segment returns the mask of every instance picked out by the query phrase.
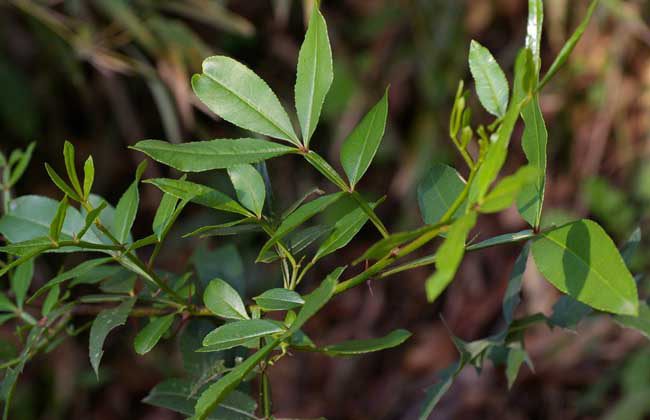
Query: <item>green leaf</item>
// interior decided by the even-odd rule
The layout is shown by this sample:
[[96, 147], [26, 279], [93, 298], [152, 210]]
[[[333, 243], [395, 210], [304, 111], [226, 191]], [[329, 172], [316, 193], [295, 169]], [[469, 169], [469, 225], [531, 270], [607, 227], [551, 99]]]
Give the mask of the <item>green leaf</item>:
[[45, 317], [49, 314], [58, 302], [60, 294], [60, 288], [58, 285], [51, 288], [50, 289], [42, 305], [41, 312], [42, 316]]
[[466, 248], [467, 251], [473, 251], [491, 247], [499, 245], [506, 244], [514, 243], [526, 240], [531, 238], [536, 235], [534, 231], [530, 229], [526, 229], [518, 232], [502, 234], [485, 240], [475, 244], [469, 245]]
[[310, 151], [302, 156], [316, 169], [331, 182], [344, 191], [348, 191], [349, 188], [345, 182], [334, 168], [323, 158], [314, 151]]
[[479, 167], [474, 181], [470, 187], [468, 202], [473, 204], [479, 201], [483, 198], [489, 187], [498, 175], [505, 161], [512, 133], [522, 108], [522, 101], [526, 95], [530, 93], [525, 90], [527, 87], [523, 81], [527, 80], [534, 70], [533, 67], [532, 56], [529, 49], [522, 49], [518, 55], [515, 65], [515, 86], [513, 94], [513, 100], [504, 116], [496, 134], [496, 141], [491, 143], [485, 156], [483, 164]]
[[185, 172], [199, 172], [217, 169], [223, 169], [239, 164], [253, 163], [290, 153], [295, 153], [296, 149], [261, 139], [245, 138], [238, 139], [223, 139], [175, 144], [157, 140], [142, 140], [131, 148], [142, 152], [159, 162]]
[[81, 201], [81, 199], [77, 193], [63, 180], [49, 164], [45, 163], [46, 171], [51, 179], [58, 188], [67, 195], [71, 198], [77, 201]]
[[427, 388], [426, 395], [421, 408], [418, 420], [428, 420], [431, 413], [442, 397], [449, 389], [453, 383], [454, 380], [462, 370], [467, 362], [461, 354], [461, 360], [448, 367], [438, 374], [439, 380], [431, 386]]
[[164, 232], [167, 228], [176, 209], [179, 199], [171, 194], [163, 193], [160, 203], [156, 211], [152, 225], [152, 229], [158, 240], [162, 240]]
[[580, 24], [569, 39], [565, 44], [545, 75], [539, 85], [538, 90], [543, 88], [565, 63], [582, 36], [588, 25], [595, 10], [599, 0], [592, 0], [585, 16]]
[[538, 72], [541, 65], [540, 53], [544, 16], [543, 0], [528, 0], [527, 36], [526, 34], [525, 45], [532, 53]]
[[246, 216], [250, 216], [250, 213], [238, 203], [230, 197], [210, 187], [183, 180], [163, 178], [147, 179], [143, 182], [152, 184], [164, 192], [182, 200], [190, 201], [203, 206], [232, 213], [240, 214]]
[[216, 278], [210, 282], [206, 288], [203, 296], [203, 300], [206, 307], [216, 315], [223, 318], [228, 319], [243, 320], [250, 319], [247, 313], [243, 301], [235, 289], [222, 279]]
[[521, 252], [515, 261], [502, 304], [502, 312], [507, 325], [510, 325], [514, 319], [515, 311], [521, 300], [520, 293], [524, 278], [524, 276], [530, 251], [530, 241], [524, 245], [524, 246]]
[[[168, 409], [182, 414], [188, 416], [192, 415], [194, 411], [194, 406], [198, 398], [193, 395], [193, 386], [189, 381], [182, 379], [168, 379], [155, 386], [143, 400], [143, 402], [151, 405]], [[255, 413], [257, 406], [256, 402], [249, 396], [240, 391], [234, 390], [216, 408], [207, 418], [209, 420], [244, 420], [257, 419]]]
[[298, 293], [294, 291], [282, 288], [275, 288], [273, 289], [269, 289], [253, 299], [264, 311], [268, 311], [289, 310], [301, 306], [304, 302], [303, 298]]
[[544, 198], [546, 178], [547, 156], [547, 147], [548, 135], [539, 103], [539, 99], [536, 95], [522, 110], [521, 114], [525, 124], [522, 139], [522, 147], [530, 166], [537, 168], [539, 172], [534, 183], [524, 186], [517, 198], [517, 203], [518, 209], [523, 218], [533, 227], [537, 228], [541, 225], [542, 209]]
[[369, 167], [378, 149], [385, 130], [386, 122], [388, 111], [388, 89], [386, 89], [384, 95], [380, 100], [366, 115], [345, 140], [341, 147], [340, 156], [340, 160], [349, 181], [352, 190]]
[[100, 216], [102, 211], [109, 205], [106, 201], [102, 201], [99, 206], [94, 208], [86, 214], [85, 223], [82, 229], [78, 233], [77, 231], [76, 237], [81, 238], [85, 236], [88, 231], [94, 224], [98, 218], [101, 220]]
[[68, 203], [67, 196], [64, 197], [59, 204], [57, 211], [50, 225], [49, 230], [49, 236], [54, 242], [58, 242], [63, 226], [68, 208]]
[[260, 362], [266, 358], [270, 352], [274, 350], [280, 343], [280, 339], [275, 339], [267, 344], [216, 382], [206, 389], [201, 395], [196, 403], [193, 420], [206, 420], [228, 396]]
[[239, 201], [245, 207], [250, 210], [259, 218], [261, 218], [263, 208], [266, 194], [266, 190], [264, 180], [258, 171], [251, 164], [240, 164], [228, 168], [228, 174], [232, 183]]
[[225, 120], [245, 129], [276, 138], [286, 140], [298, 146], [300, 145], [289, 118], [277, 97], [265, 82], [251, 70], [244, 65], [231, 58], [223, 56], [214, 56], [203, 60], [203, 73], [192, 77], [192, 86], [195, 93], [207, 107]]
[[15, 296], [16, 302], [19, 308], [22, 308], [27, 293], [31, 284], [34, 273], [34, 259], [30, 259], [17, 267], [11, 278], [11, 289]]
[[562, 295], [553, 306], [553, 311], [549, 320], [549, 324], [562, 328], [571, 330], [575, 328], [583, 318], [592, 313], [593, 309], [587, 305], [576, 300], [572, 297], [567, 295]]
[[527, 360], [528, 356], [527, 352], [523, 348], [519, 347], [509, 347], [506, 364], [506, 371], [505, 371], [508, 383], [508, 389], [511, 389], [518, 375], [521, 365]]
[[298, 56], [297, 75], [295, 87], [295, 103], [299, 121], [302, 129], [302, 136], [305, 147], [309, 145], [310, 139], [318, 123], [322, 107], [333, 80], [333, 67], [332, 54], [325, 20], [318, 9], [318, 3], [315, 2], [306, 34]]
[[[47, 197], [32, 195], [17, 197], [10, 204], [9, 212], [0, 219], [0, 232], [9, 242], [17, 243], [39, 238], [47, 237], [50, 232], [50, 225], [56, 214], [59, 206], [58, 202]], [[77, 209], [70, 207], [67, 211], [60, 235], [60, 239], [70, 240], [83, 229], [85, 221]], [[102, 243], [92, 231], [88, 231], [80, 239], [93, 243]]]
[[639, 309], [638, 316], [622, 315], [618, 315], [614, 317], [615, 321], [622, 326], [628, 328], [635, 329], [647, 338], [650, 339], [650, 308], [646, 302], [639, 302]]
[[248, 217], [246, 218], [232, 221], [217, 225], [213, 225], [203, 226], [193, 231], [183, 235], [183, 238], [191, 237], [199, 235], [200, 238], [204, 238], [214, 236], [222, 236], [237, 235], [250, 232], [262, 231], [262, 228], [254, 217]]
[[277, 229], [275, 233], [265, 244], [262, 248], [258, 256], [258, 260], [273, 246], [303, 223], [333, 204], [345, 194], [342, 191], [317, 198], [301, 206], [288, 216]]
[[629, 267], [641, 244], [642, 236], [640, 227], [637, 227], [623, 245], [620, 250], [621, 255], [627, 267]]
[[84, 174], [83, 193], [83, 197], [87, 199], [90, 195], [94, 181], [95, 173], [94, 162], [92, 156], [89, 156], [84, 164]]
[[504, 210], [512, 205], [516, 198], [525, 186], [529, 185], [536, 180], [538, 173], [538, 169], [531, 166], [522, 166], [516, 173], [501, 180], [486, 196], [480, 206], [481, 213], [495, 213]]
[[411, 333], [402, 329], [393, 331], [384, 337], [379, 338], [360, 340], [352, 340], [324, 347], [322, 351], [331, 356], [338, 357], [351, 356], [384, 350], [396, 347], [406, 341], [411, 335]]
[[[360, 207], [358, 207], [341, 218], [334, 224], [332, 232], [319, 247], [313, 258], [314, 262], [346, 246], [358, 233], [368, 221], [368, 214]], [[375, 208], [381, 201], [371, 204], [371, 208]]]
[[355, 265], [364, 260], [376, 260], [384, 257], [394, 249], [405, 243], [415, 239], [431, 229], [430, 225], [410, 231], [408, 231], [395, 233], [375, 243], [369, 248], [359, 257], [352, 263]]
[[[15, 185], [24, 173], [31, 160], [34, 148], [35, 148], [36, 144], [35, 142], [31, 142], [22, 154], [20, 160], [16, 163], [11, 172], [11, 175], [8, 182], [8, 187], [10, 188]], [[5, 165], [0, 165], [1, 166]]]
[[203, 346], [209, 346], [209, 351], [218, 351], [236, 347], [255, 339], [284, 331], [277, 323], [262, 319], [250, 319], [248, 320], [236, 321], [224, 324], [211, 332], [203, 338]]
[[545, 278], [561, 291], [578, 300], [597, 309], [623, 315], [636, 315], [638, 308], [638, 298], [636, 285], [619, 252], [610, 238], [598, 224], [589, 220], [580, 220], [540, 234], [533, 242], [532, 251], [538, 268]]
[[143, 172], [146, 167], [146, 161], [144, 161], [137, 167], [135, 179], [128, 189], [124, 192], [115, 209], [114, 223], [113, 227], [117, 240], [122, 243], [126, 242], [129, 237], [130, 232], [136, 217], [139, 206], [139, 194], [138, 185]]
[[89, 352], [89, 356], [91, 364], [97, 376], [100, 363], [104, 352], [103, 345], [106, 338], [110, 331], [117, 327], [125, 324], [129, 314], [137, 298], [130, 298], [125, 300], [119, 305], [113, 308], [101, 311], [93, 321], [90, 329]]
[[0, 292], [0, 312], [14, 312], [16, 309], [16, 307], [9, 299], [4, 293]]
[[475, 212], [470, 212], [453, 223], [449, 229], [447, 237], [442, 244], [436, 253], [436, 272], [426, 280], [425, 286], [428, 300], [432, 302], [443, 292], [453, 279], [465, 253], [465, 242], [470, 231], [475, 225], [477, 216]]
[[503, 71], [489, 50], [473, 39], [470, 44], [469, 59], [469, 65], [471, 73], [475, 81], [477, 94], [481, 103], [486, 110], [497, 117], [503, 117], [508, 107], [509, 89], [508, 82]]
[[81, 186], [76, 169], [75, 164], [75, 152], [74, 147], [69, 141], [65, 141], [63, 151], [65, 165], [67, 174], [72, 186], [79, 197], [83, 196], [83, 192]]
[[158, 342], [161, 338], [169, 329], [173, 323], [175, 314], [170, 314], [164, 316], [152, 318], [148, 325], [141, 330], [136, 337], [134, 343], [135, 352], [141, 355], [148, 353]]
[[305, 303], [298, 313], [289, 330], [291, 334], [295, 333], [313, 316], [331, 299], [333, 295], [340, 276], [345, 269], [345, 267], [340, 267], [336, 269], [325, 278], [319, 287], [318, 287], [312, 292], [304, 297]]
[[[434, 163], [423, 179], [418, 185], [417, 190], [418, 201], [420, 212], [425, 223], [431, 225], [435, 225], [449, 209], [465, 187], [466, 182], [455, 169], [447, 165]], [[453, 217], [459, 216], [462, 212], [464, 206], [461, 205], [458, 210], [454, 213]]]

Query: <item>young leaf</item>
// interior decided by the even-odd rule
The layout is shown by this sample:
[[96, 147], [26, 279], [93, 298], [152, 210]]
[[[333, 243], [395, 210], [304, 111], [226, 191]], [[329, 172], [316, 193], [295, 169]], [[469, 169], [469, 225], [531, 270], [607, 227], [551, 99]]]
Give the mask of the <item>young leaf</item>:
[[239, 164], [253, 163], [290, 153], [296, 153], [294, 148], [264, 140], [249, 138], [242, 138], [238, 139], [223, 139], [175, 144], [157, 140], [142, 140], [131, 148], [142, 152], [159, 162], [184, 172], [199, 172], [217, 169], [223, 169]]
[[388, 111], [388, 89], [386, 89], [384, 95], [376, 105], [371, 109], [357, 126], [346, 139], [341, 147], [340, 156], [340, 160], [349, 181], [351, 190], [365, 173], [372, 161], [378, 149], [385, 130], [386, 122]]
[[63, 226], [68, 208], [68, 203], [67, 196], [64, 197], [59, 204], [56, 213], [50, 224], [49, 231], [49, 238], [55, 242], [58, 242]]
[[143, 181], [154, 185], [162, 191], [179, 199], [186, 201], [190, 201], [200, 205], [218, 210], [239, 214], [246, 216], [252, 215], [238, 203], [228, 196], [210, 187], [183, 180], [162, 178], [156, 178]]
[[538, 268], [545, 278], [561, 291], [578, 300], [596, 309], [623, 315], [637, 315], [638, 299], [636, 283], [611, 239], [599, 225], [589, 220], [580, 220], [540, 234], [533, 242], [532, 251]]
[[123, 194], [118, 203], [115, 210], [114, 223], [113, 227], [115, 232], [116, 238], [119, 242], [124, 243], [128, 238], [136, 216], [139, 205], [139, 192], [138, 185], [143, 172], [146, 167], [146, 161], [144, 161], [137, 167], [135, 179], [133, 182]]
[[90, 329], [89, 352], [89, 356], [91, 364], [97, 376], [99, 367], [103, 354], [103, 345], [106, 338], [110, 331], [117, 327], [125, 324], [129, 314], [137, 298], [130, 298], [125, 300], [118, 306], [110, 309], [106, 309], [100, 312], [94, 320]]
[[75, 152], [74, 147], [69, 141], [65, 141], [63, 151], [65, 165], [68, 177], [75, 191], [80, 197], [83, 196], [83, 192], [81, 186], [77, 173], [75, 163]]
[[245, 320], [249, 318], [242, 300], [238, 293], [226, 282], [218, 278], [214, 278], [208, 285], [205, 290], [203, 297], [204, 303], [208, 309], [218, 316], [226, 319]]
[[318, 123], [322, 106], [333, 80], [333, 69], [332, 54], [325, 20], [318, 9], [318, 3], [315, 1], [307, 32], [299, 53], [295, 89], [295, 103], [299, 121], [302, 129], [302, 136], [305, 147], [309, 146], [310, 139]]
[[489, 50], [476, 41], [472, 40], [470, 45], [469, 58], [469, 65], [471, 73], [475, 81], [477, 94], [481, 103], [486, 110], [497, 117], [503, 117], [508, 107], [509, 89], [508, 82], [503, 71]]
[[475, 212], [470, 212], [453, 223], [448, 233], [447, 237], [436, 253], [436, 272], [426, 280], [425, 286], [428, 300], [432, 302], [443, 292], [453, 279], [459, 266], [465, 252], [465, 242], [470, 231], [475, 225], [477, 216]]
[[547, 147], [548, 135], [539, 103], [539, 99], [536, 95], [522, 110], [521, 114], [525, 124], [522, 139], [522, 147], [530, 166], [537, 168], [538, 172], [535, 182], [524, 186], [517, 197], [517, 203], [518, 209], [523, 218], [534, 228], [538, 228], [541, 223], [542, 209], [544, 197], [546, 177], [547, 155], [546, 151]]
[[304, 302], [303, 298], [298, 293], [294, 291], [282, 288], [277, 288], [273, 289], [270, 289], [258, 296], [252, 299], [265, 311], [289, 310], [301, 306]]
[[287, 235], [303, 223], [333, 204], [343, 196], [344, 192], [339, 192], [320, 197], [301, 206], [286, 218], [278, 228], [275, 233], [265, 244], [262, 248], [258, 256], [258, 259], [265, 254], [265, 252]]
[[318, 287], [312, 292], [304, 297], [305, 303], [298, 313], [289, 330], [291, 334], [295, 333], [313, 316], [330, 300], [333, 295], [340, 276], [345, 269], [345, 267], [340, 267], [336, 269], [325, 278], [319, 287]]
[[49, 164], [45, 163], [46, 171], [51, 179], [58, 188], [68, 196], [73, 199], [77, 201], [81, 201], [80, 197], [56, 172]]
[[492, 213], [499, 212], [511, 206], [522, 189], [536, 180], [538, 173], [538, 169], [527, 165], [519, 169], [516, 173], [501, 180], [486, 196], [480, 206], [481, 213]]
[[468, 202], [471, 204], [478, 202], [483, 198], [489, 187], [496, 178], [502, 167], [505, 161], [512, 133], [522, 108], [522, 101], [530, 92], [526, 91], [527, 85], [523, 82], [530, 78], [534, 71], [531, 51], [523, 48], [518, 55], [515, 65], [515, 81], [513, 95], [513, 99], [498, 129], [496, 141], [490, 144], [489, 148], [485, 156], [483, 164], [479, 167], [474, 181], [470, 187]]
[[171, 326], [174, 320], [175, 314], [170, 314], [164, 316], [153, 318], [146, 327], [141, 330], [136, 337], [134, 343], [135, 352], [141, 355], [148, 353], [158, 342]]
[[543, 88], [548, 82], [559, 70], [565, 63], [582, 36], [588, 25], [595, 10], [599, 0], [592, 0], [585, 16], [580, 24], [569, 39], [562, 48], [560, 52], [539, 84], [538, 90]]
[[210, 414], [216, 410], [220, 403], [226, 400], [228, 396], [260, 362], [266, 358], [280, 343], [280, 339], [275, 339], [267, 344], [216, 382], [206, 389], [199, 398], [195, 406], [194, 415], [193, 419], [200, 420], [208, 419]]
[[353, 356], [392, 348], [398, 346], [407, 340], [411, 335], [411, 333], [402, 329], [393, 331], [384, 337], [379, 338], [360, 340], [352, 340], [324, 347], [322, 351], [330, 356], [339, 357]]
[[237, 196], [242, 205], [253, 212], [259, 218], [261, 218], [263, 208], [266, 194], [266, 190], [264, 180], [258, 171], [251, 164], [241, 164], [228, 168], [228, 174], [233, 185]]
[[[181, 379], [168, 379], [156, 385], [142, 401], [151, 405], [168, 409], [182, 414], [186, 416], [192, 415], [194, 411], [194, 406], [198, 398], [192, 394], [195, 393], [194, 386], [189, 380]], [[248, 395], [234, 389], [215, 409], [207, 418], [209, 420], [249, 420], [257, 418], [255, 414], [257, 406], [256, 402]]]
[[217, 328], [204, 337], [203, 346], [209, 347], [209, 351], [219, 351], [239, 346], [252, 340], [284, 331], [277, 323], [262, 319], [249, 319], [227, 323]]
[[203, 60], [203, 74], [192, 76], [192, 86], [195, 93], [207, 107], [225, 120], [242, 128], [255, 132], [288, 141], [298, 146], [300, 144], [287, 114], [276, 96], [266, 83], [249, 68], [233, 59], [223, 56], [214, 56]]
[[30, 259], [17, 267], [11, 279], [11, 289], [15, 296], [16, 302], [19, 308], [22, 308], [34, 274], [34, 259]]
[[89, 156], [84, 164], [84, 173], [83, 196], [86, 200], [90, 195], [94, 181], [95, 172], [94, 163], [92, 156]]
[[[33, 151], [37, 143], [31, 142], [22, 154], [20, 160], [16, 163], [11, 172], [11, 175], [8, 182], [8, 187], [10, 188], [15, 185], [24, 173], [32, 157]], [[5, 165], [0, 165], [1, 166]]]
[[[419, 184], [417, 188], [417, 195], [420, 212], [425, 223], [431, 225], [435, 225], [449, 209], [465, 187], [466, 182], [455, 169], [447, 165], [435, 163]], [[453, 216], [456, 217], [464, 210], [462, 204]]]

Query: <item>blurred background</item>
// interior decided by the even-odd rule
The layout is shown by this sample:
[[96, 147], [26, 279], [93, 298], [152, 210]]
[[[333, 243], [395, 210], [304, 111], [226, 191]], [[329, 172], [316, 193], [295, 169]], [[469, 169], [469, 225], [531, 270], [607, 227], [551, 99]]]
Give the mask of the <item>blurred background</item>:
[[[199, 70], [203, 57], [226, 54], [248, 65], [270, 84], [288, 110], [292, 110], [297, 53], [303, 38], [310, 0], [0, 0], [0, 147], [4, 153], [37, 141], [33, 163], [16, 189], [16, 195], [35, 193], [59, 197], [43, 168], [44, 161], [62, 171], [61, 151], [65, 139], [76, 145], [78, 157], [93, 153], [97, 170], [96, 191], [114, 204], [129, 184], [142, 155], [126, 148], [145, 137], [176, 142], [241, 136], [245, 133], [209, 113], [192, 93], [188, 78]], [[373, 165], [359, 187], [371, 197], [389, 196], [377, 211], [392, 232], [420, 225], [415, 186], [432, 162], [461, 163], [447, 139], [447, 121], [459, 78], [471, 84], [467, 63], [469, 40], [476, 39], [489, 48], [509, 75], [526, 31], [527, 0], [322, 0], [334, 54], [335, 79], [311, 147], [336, 163], [341, 142], [390, 83], [390, 111], [386, 135]], [[271, 370], [276, 417], [326, 417], [330, 419], [415, 419], [426, 387], [436, 381], [436, 373], [458, 358], [447, 329], [467, 341], [493, 334], [501, 325], [501, 301], [519, 246], [507, 246], [469, 254], [447, 294], [433, 304], [426, 304], [423, 283], [432, 268], [419, 269], [353, 290], [335, 299], [305, 330], [318, 343], [378, 336], [396, 328], [408, 328], [415, 336], [397, 349], [345, 360], [301, 353], [284, 359]], [[650, 3], [646, 0], [603, 0], [568, 64], [540, 95], [549, 133], [549, 173], [545, 209], [547, 223], [588, 216], [602, 224], [619, 244], [639, 225], [648, 232], [650, 189]], [[643, 336], [595, 316], [578, 325], [578, 333], [540, 328], [530, 331], [525, 341], [536, 371], [524, 367], [510, 393], [502, 370], [487, 366], [480, 375], [467, 367], [431, 417], [437, 419], [640, 419], [650, 414], [650, 347]], [[131, 327], [109, 337], [99, 382], [87, 359], [87, 333], [68, 340], [56, 350], [31, 362], [15, 393], [15, 419], [176, 419], [178, 415], [139, 402], [157, 382], [178, 370], [177, 344], [173, 338], [145, 357], [136, 357], [131, 345], [139, 320], [130, 320]], [[255, 236], [170, 241], [159, 260], [166, 270], [180, 272], [193, 264], [200, 276], [238, 278], [250, 295], [280, 278], [277, 265], [251, 265], [262, 238]], [[328, 184], [299, 158], [285, 157], [267, 163], [277, 201], [286, 206], [311, 189]], [[587, 0], [545, 0], [546, 17], [542, 56], [545, 69], [584, 15]], [[520, 314], [549, 313], [559, 294], [542, 280], [532, 264], [526, 274]], [[337, 265], [351, 261], [379, 237], [368, 225], [351, 248], [325, 260], [309, 277], [305, 291]], [[476, 230], [481, 238], [526, 228], [514, 208], [495, 217], [482, 217]], [[142, 186], [141, 216], [134, 230], [136, 237], [147, 236], [160, 195], [152, 186]], [[177, 227], [176, 238], [202, 224], [220, 223], [222, 215], [190, 206]], [[524, 162], [517, 128], [506, 170], [511, 172]], [[644, 240], [632, 272], [647, 271], [650, 241]], [[202, 174], [194, 178], [231, 192], [223, 174]], [[35, 283], [48, 280], [58, 266], [44, 263], [38, 265]], [[490, 121], [473, 94], [474, 123]], [[152, 163], [145, 177], [169, 175], [168, 169]], [[11, 336], [13, 330], [3, 327], [2, 336]]]

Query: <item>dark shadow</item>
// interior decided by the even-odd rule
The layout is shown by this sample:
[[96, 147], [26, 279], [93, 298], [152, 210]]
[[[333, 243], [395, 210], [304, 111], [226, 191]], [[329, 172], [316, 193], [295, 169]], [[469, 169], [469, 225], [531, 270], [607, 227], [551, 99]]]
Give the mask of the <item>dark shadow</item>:
[[567, 287], [569, 296], [578, 297], [585, 284], [591, 263], [590, 260], [590, 235], [586, 226], [582, 223], [578, 222], [573, 224], [568, 233], [566, 245], [568, 249], [564, 251], [563, 260], [563, 267], [567, 280]]

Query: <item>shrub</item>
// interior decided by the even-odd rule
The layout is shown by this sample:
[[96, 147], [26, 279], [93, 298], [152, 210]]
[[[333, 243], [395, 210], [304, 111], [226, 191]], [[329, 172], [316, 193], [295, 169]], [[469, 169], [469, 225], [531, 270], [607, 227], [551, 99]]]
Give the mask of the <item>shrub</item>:
[[[342, 143], [339, 161], [346, 178], [309, 146], [334, 75], [325, 19], [315, 7], [298, 59], [295, 100], [300, 133], [269, 86], [250, 69], [229, 57], [217, 56], [204, 60], [202, 73], [191, 78], [194, 92], [207, 107], [228, 122], [265, 137], [223, 139], [177, 144], [145, 139], [132, 148], [184, 174], [178, 178], [157, 178], [141, 181], [146, 163], [139, 165], [134, 180], [114, 207], [92, 192], [95, 171], [92, 157], [87, 157], [80, 177], [72, 144], [64, 144], [65, 178], [47, 164], [46, 172], [64, 195], [60, 202], [36, 194], [11, 198], [11, 189], [27, 168], [34, 146], [1, 158], [4, 207], [0, 230], [6, 241], [0, 275], [9, 277], [8, 289], [0, 295], [1, 322], [14, 322], [24, 344], [18, 356], [4, 363], [3, 397], [7, 419], [12, 393], [25, 364], [38, 354], [52, 349], [66, 336], [85, 330], [72, 322], [81, 309], [96, 315], [90, 326], [89, 359], [98, 376], [106, 336], [130, 317], [150, 318], [134, 339], [135, 352], [145, 355], [178, 326], [184, 330], [180, 344], [187, 376], [163, 381], [154, 388], [144, 401], [202, 419], [272, 417], [271, 395], [267, 372], [276, 362], [296, 351], [316, 352], [335, 357], [351, 357], [394, 347], [409, 339], [410, 332], [398, 329], [382, 337], [318, 346], [301, 329], [334, 296], [366, 282], [431, 264], [436, 268], [424, 285], [429, 302], [438, 298], [454, 278], [466, 252], [517, 242], [523, 243], [503, 301], [504, 330], [485, 339], [469, 343], [453, 337], [461, 358], [427, 391], [420, 418], [428, 416], [460, 370], [468, 364], [480, 368], [487, 358], [506, 367], [508, 383], [512, 385], [523, 362], [531, 363], [525, 351], [524, 331], [533, 324], [568, 327], [594, 311], [612, 314], [624, 325], [643, 328], [638, 317], [647, 317], [647, 304], [639, 302], [635, 280], [626, 265], [641, 237], [638, 229], [620, 253], [605, 231], [592, 220], [579, 220], [560, 226], [541, 227], [545, 186], [547, 133], [537, 94], [561, 67], [580, 38], [598, 2], [593, 1], [584, 20], [541, 79], [540, 45], [543, 15], [542, 0], [531, 0], [525, 45], [517, 54], [512, 84], [490, 52], [475, 41], [470, 44], [469, 64], [480, 103], [495, 118], [492, 124], [473, 126], [464, 82], [459, 83], [449, 123], [449, 136], [467, 168], [461, 170], [435, 163], [418, 187], [418, 203], [425, 224], [415, 230], [390, 233], [374, 210], [383, 200], [369, 200], [357, 190], [381, 143], [389, 108], [389, 88]], [[284, 282], [282, 288], [270, 288], [249, 300], [234, 283], [220, 278], [206, 279], [193, 270], [171, 273], [157, 269], [155, 263], [167, 236], [184, 209], [191, 203], [236, 216], [231, 222], [201, 227], [184, 236], [193, 238], [260, 232], [268, 237], [254, 262], [278, 265]], [[325, 178], [337, 192], [324, 193], [318, 188], [281, 212], [272, 200], [272, 187], [264, 161], [284, 155], [298, 155]], [[540, 314], [514, 318], [529, 252], [545, 278], [563, 293], [550, 318]], [[335, 269], [306, 294], [300, 285], [322, 259], [348, 246], [368, 221], [382, 237], [351, 264], [365, 267], [346, 277], [346, 265]], [[507, 233], [474, 244], [469, 237], [479, 215], [503, 211], [514, 203], [531, 229]], [[72, 268], [65, 268], [38, 289], [31, 288], [35, 259], [46, 253], [100, 254]], [[148, 236], [136, 240], [130, 233], [138, 212], [140, 182], [150, 183], [164, 192]], [[521, 115], [524, 125], [521, 145], [529, 163], [499, 180], [516, 123]], [[187, 179], [192, 173], [225, 169], [234, 189], [236, 198]], [[440, 237], [440, 244], [434, 254], [405, 262], [408, 256]], [[308, 225], [318, 214], [335, 209], [341, 216], [330, 224]], [[247, 392], [243, 383], [256, 379], [259, 386], [259, 404]], [[80, 294], [74, 289], [83, 284], [102, 293]]]

